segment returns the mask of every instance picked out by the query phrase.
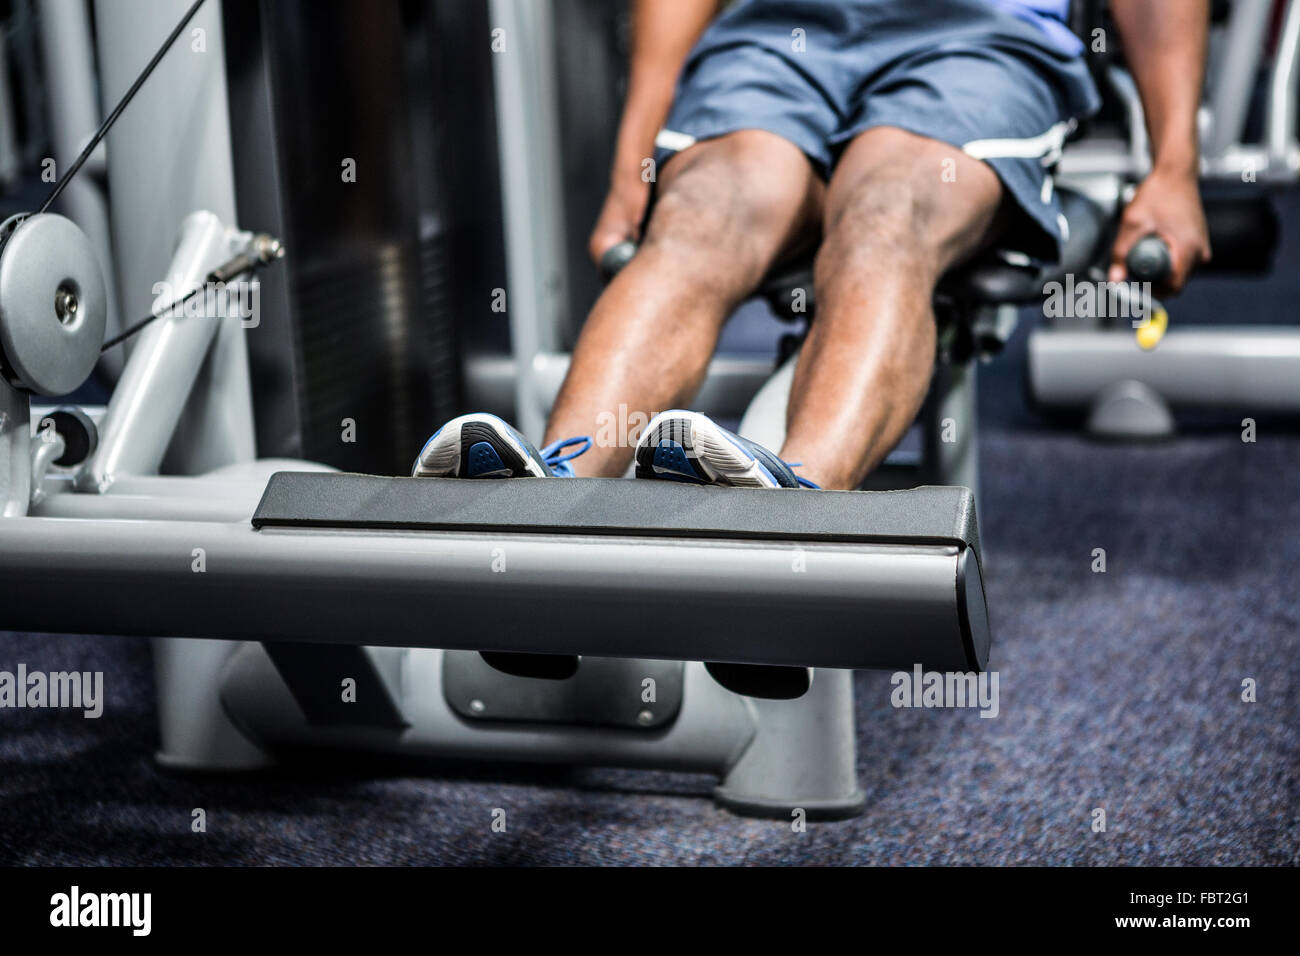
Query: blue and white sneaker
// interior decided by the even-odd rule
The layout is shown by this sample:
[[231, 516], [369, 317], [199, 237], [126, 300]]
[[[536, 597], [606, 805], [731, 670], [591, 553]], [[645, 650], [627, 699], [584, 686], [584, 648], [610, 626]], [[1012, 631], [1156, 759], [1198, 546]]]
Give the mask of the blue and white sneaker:
[[793, 468], [797, 466], [785, 462], [766, 448], [724, 429], [701, 413], [682, 410], [669, 410], [656, 415], [645, 428], [638, 443], [635, 455], [637, 477], [665, 479], [700, 484], [763, 488], [818, 488], [814, 483], [795, 474]]
[[[540, 451], [519, 432], [498, 416], [486, 413], [472, 413], [452, 419], [436, 431], [424, 445], [412, 469], [413, 477], [499, 478], [528, 477], [574, 477], [570, 461], [587, 451], [592, 445], [589, 437], [577, 437], [556, 442]], [[581, 446], [576, 451], [564, 452], [575, 445]]]

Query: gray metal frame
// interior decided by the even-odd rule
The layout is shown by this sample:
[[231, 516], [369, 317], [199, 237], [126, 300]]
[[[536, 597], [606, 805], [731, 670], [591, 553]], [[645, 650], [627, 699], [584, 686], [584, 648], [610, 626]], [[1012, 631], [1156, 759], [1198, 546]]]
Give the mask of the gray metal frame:
[[541, 436], [553, 397], [540, 388], [538, 363], [559, 351], [568, 299], [563, 214], [563, 196], [554, 65], [553, 14], [551, 0], [490, 0], [489, 9], [494, 31], [501, 30], [505, 48], [493, 57], [507, 264], [507, 308], [514, 361], [515, 423], [526, 435]]

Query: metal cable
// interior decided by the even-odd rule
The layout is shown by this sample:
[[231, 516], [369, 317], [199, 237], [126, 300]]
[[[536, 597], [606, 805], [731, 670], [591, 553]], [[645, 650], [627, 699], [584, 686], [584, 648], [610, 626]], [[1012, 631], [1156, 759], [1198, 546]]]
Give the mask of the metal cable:
[[61, 177], [38, 210], [38, 214], [46, 212], [87, 160], [132, 99], [201, 6], [205, 0], [195, 0], [184, 16], [170, 34], [120, 101], [98, 129], [82, 152], [74, 162], [65, 176]]

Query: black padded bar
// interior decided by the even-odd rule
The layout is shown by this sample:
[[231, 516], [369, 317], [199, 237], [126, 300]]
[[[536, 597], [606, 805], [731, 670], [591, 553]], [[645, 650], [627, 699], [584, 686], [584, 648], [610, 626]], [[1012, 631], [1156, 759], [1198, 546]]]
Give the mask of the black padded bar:
[[973, 496], [968, 489], [952, 486], [930, 486], [902, 491], [854, 492], [771, 490], [706, 487], [666, 481], [611, 479], [550, 479], [476, 480], [379, 477], [353, 474], [281, 472], [272, 476], [252, 520], [254, 527], [295, 527], [591, 534], [795, 541], [955, 544], [979, 551]]

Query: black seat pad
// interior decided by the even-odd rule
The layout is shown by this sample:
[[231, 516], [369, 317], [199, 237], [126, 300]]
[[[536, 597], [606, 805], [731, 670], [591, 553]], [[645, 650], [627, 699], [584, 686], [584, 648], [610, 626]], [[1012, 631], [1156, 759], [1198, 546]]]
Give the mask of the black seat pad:
[[1062, 280], [1067, 273], [1082, 278], [1095, 261], [1106, 227], [1105, 217], [1096, 203], [1081, 193], [1059, 188], [1058, 194], [1068, 226], [1068, 236], [1063, 244], [1061, 261], [1043, 266], [1018, 266], [1009, 264], [994, 254], [984, 255], [948, 273], [940, 283], [940, 290], [956, 300], [984, 304], [1010, 303], [1019, 304], [1040, 300], [1045, 283]]

